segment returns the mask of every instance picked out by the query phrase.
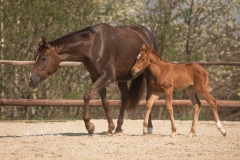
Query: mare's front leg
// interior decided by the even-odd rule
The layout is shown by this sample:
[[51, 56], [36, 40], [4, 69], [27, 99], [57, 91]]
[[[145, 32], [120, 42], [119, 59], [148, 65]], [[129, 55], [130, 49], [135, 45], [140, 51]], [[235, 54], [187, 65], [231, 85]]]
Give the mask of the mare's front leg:
[[85, 126], [89, 134], [91, 134], [93, 133], [95, 128], [94, 125], [95, 124], [90, 123], [89, 105], [90, 100], [95, 93], [100, 91], [106, 87], [108, 85], [114, 81], [114, 78], [104, 73], [94, 82], [94, 83], [90, 89], [86, 92], [83, 98], [84, 100], [84, 114], [83, 119], [85, 123]]
[[117, 123], [117, 127], [115, 131], [115, 133], [122, 133], [122, 129], [121, 126], [122, 128], [124, 114], [126, 107], [128, 95], [128, 89], [127, 82], [118, 82], [118, 87], [120, 91], [121, 95], [121, 103], [122, 103], [121, 105], [120, 112]]
[[148, 129], [149, 115], [151, 111], [152, 106], [155, 100], [156, 100], [160, 97], [159, 96], [152, 94], [148, 100], [146, 104], [146, 109], [144, 118], [143, 127], [143, 132], [144, 136], [146, 134], [148, 134]]
[[112, 118], [110, 114], [110, 110], [109, 103], [108, 99], [106, 95], [106, 88], [104, 88], [100, 91], [99, 92], [99, 93], [101, 97], [103, 107], [107, 118], [108, 124], [108, 130], [106, 134], [108, 135], [112, 134], [113, 129], [114, 131], [115, 126], [113, 122]]
[[176, 128], [174, 120], [173, 112], [172, 101], [173, 88], [172, 87], [167, 89], [163, 92], [165, 92], [166, 100], [166, 106], [169, 117], [171, 122], [172, 130], [171, 137], [174, 137], [176, 134]]

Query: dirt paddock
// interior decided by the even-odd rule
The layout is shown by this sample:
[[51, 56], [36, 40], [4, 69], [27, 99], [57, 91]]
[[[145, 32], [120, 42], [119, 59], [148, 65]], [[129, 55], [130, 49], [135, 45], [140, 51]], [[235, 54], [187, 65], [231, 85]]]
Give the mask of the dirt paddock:
[[[170, 121], [153, 120], [154, 128], [152, 135], [142, 135], [142, 120], [125, 120], [123, 126], [124, 132], [120, 135], [104, 136], [107, 129], [107, 120], [92, 120], [91, 122], [95, 124], [95, 133], [92, 135], [88, 135], [85, 129], [83, 121], [78, 121], [73, 121], [59, 122], [55, 121], [35, 122], [34, 123], [14, 121], [9, 122], [0, 122], [0, 159], [5, 160], [42, 159], [46, 160], [59, 159], [117, 159], [121, 160], [140, 159], [181, 159], [185, 160], [190, 159], [218, 160], [225, 159], [240, 159], [240, 122], [235, 122], [221, 121], [227, 133], [227, 137], [223, 137], [216, 127], [214, 121], [199, 121], [196, 135], [192, 138], [187, 138], [186, 136], [190, 130], [191, 125], [191, 121], [176, 121], [177, 129], [177, 136], [173, 138], [169, 136], [171, 132]], [[114, 120], [115, 125], [118, 123]]]

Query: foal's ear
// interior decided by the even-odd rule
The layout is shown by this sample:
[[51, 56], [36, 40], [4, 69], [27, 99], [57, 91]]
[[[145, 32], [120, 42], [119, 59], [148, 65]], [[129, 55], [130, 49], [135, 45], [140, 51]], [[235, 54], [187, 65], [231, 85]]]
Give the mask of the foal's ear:
[[147, 48], [145, 44], [143, 44], [141, 50], [146, 50]]
[[148, 48], [146, 53], [149, 54], [150, 54], [151, 50], [152, 52], [153, 46], [151, 44]]
[[150, 51], [151, 52], [153, 48], [153, 47], [152, 43], [148, 49], [148, 51]]
[[42, 40], [43, 44], [46, 48], [50, 49], [50, 46], [48, 42], [42, 37]]

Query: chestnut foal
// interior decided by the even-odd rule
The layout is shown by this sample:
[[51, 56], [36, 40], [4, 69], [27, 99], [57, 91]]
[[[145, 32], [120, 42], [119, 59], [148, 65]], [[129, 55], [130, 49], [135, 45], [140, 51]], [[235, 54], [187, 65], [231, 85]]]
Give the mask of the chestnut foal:
[[171, 137], [174, 137], [176, 134], [176, 127], [174, 121], [173, 111], [172, 104], [172, 95], [174, 90], [182, 90], [184, 88], [193, 104], [194, 108], [194, 116], [192, 126], [188, 137], [192, 137], [196, 132], [196, 126], [198, 119], [201, 104], [198, 98], [196, 93], [200, 94], [209, 103], [212, 108], [216, 124], [217, 127], [224, 136], [226, 136], [226, 132], [220, 122], [217, 110], [216, 100], [209, 94], [208, 89], [208, 72], [204, 68], [199, 65], [195, 63], [188, 63], [179, 65], [168, 63], [160, 58], [156, 52], [152, 51], [152, 45], [148, 49], [144, 43], [138, 56], [135, 64], [132, 69], [132, 74], [135, 75], [143, 72], [146, 67], [151, 73], [150, 82], [154, 90], [154, 91], [150, 98], [147, 102], [146, 107], [146, 111], [143, 126], [143, 134], [147, 134], [148, 117], [152, 107], [154, 100], [157, 100], [164, 93], [166, 97], [166, 105], [167, 109], [171, 122], [172, 128], [172, 132]]

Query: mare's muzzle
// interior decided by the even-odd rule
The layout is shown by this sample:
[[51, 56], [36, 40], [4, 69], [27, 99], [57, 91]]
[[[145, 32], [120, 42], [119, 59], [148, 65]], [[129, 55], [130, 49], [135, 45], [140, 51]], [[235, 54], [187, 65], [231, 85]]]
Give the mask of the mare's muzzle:
[[40, 82], [40, 77], [36, 75], [34, 75], [30, 73], [29, 78], [29, 84], [31, 87], [35, 89], [36, 88], [37, 88]]

